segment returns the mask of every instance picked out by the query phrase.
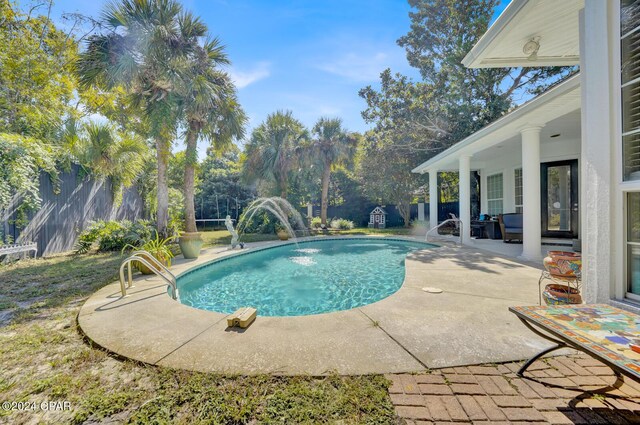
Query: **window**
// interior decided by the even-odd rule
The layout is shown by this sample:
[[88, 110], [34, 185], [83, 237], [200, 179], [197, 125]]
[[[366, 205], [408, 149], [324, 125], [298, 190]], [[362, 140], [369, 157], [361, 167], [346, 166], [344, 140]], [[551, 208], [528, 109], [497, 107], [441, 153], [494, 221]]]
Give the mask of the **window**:
[[620, 20], [621, 44], [621, 76], [622, 148], [622, 177], [624, 181], [635, 182], [633, 189], [625, 194], [626, 215], [625, 219], [626, 231], [625, 239], [626, 291], [628, 297], [640, 301], [640, 193], [637, 186], [640, 182], [640, 3], [636, 0], [621, 0]]
[[634, 180], [640, 180], [640, 3], [630, 0], [621, 0], [621, 77], [622, 91], [621, 95], [622, 101], [622, 143], [623, 165], [623, 180], [627, 181]]
[[631, 192], [627, 194], [627, 293], [634, 294], [640, 296], [640, 192]]
[[519, 168], [514, 170], [515, 186], [515, 205], [516, 213], [523, 213], [523, 191], [522, 187], [523, 183], [522, 170], [523, 169]]
[[503, 177], [502, 173], [487, 176], [487, 214], [494, 216], [503, 213]]

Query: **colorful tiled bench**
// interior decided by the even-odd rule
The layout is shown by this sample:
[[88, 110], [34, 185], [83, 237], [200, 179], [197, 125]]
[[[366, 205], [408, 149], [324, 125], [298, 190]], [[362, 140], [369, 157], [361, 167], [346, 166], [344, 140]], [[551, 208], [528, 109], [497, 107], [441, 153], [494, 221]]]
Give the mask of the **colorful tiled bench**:
[[584, 352], [609, 366], [617, 375], [622, 374], [634, 380], [640, 380], [640, 315], [635, 314], [606, 304], [585, 305], [533, 306], [510, 307], [509, 310], [513, 313], [534, 333], [556, 344], [556, 345], [539, 353], [526, 362], [517, 373], [521, 377], [527, 368], [540, 357], [555, 350], [568, 347]]

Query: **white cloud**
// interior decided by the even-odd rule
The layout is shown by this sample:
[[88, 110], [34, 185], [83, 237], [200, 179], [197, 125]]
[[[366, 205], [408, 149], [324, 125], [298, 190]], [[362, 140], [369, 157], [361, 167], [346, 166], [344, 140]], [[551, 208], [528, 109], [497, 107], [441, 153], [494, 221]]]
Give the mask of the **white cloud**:
[[317, 108], [318, 114], [322, 116], [327, 116], [332, 117], [340, 115], [342, 111], [342, 109], [338, 107], [336, 107], [329, 105], [318, 105]]
[[318, 68], [324, 71], [341, 76], [356, 82], [366, 82], [378, 80], [380, 74], [385, 68], [390, 67], [394, 63], [389, 54], [380, 51], [367, 54], [359, 53], [345, 53], [338, 57], [325, 62], [318, 65]]
[[232, 68], [229, 73], [237, 88], [241, 89], [270, 76], [270, 62], [258, 62], [250, 70], [241, 70]]

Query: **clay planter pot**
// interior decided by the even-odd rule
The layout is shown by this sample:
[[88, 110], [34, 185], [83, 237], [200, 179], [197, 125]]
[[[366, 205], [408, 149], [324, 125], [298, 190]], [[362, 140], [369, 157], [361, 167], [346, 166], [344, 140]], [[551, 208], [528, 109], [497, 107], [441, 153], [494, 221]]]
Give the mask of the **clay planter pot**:
[[577, 253], [561, 251], [549, 251], [548, 256], [544, 258], [543, 263], [546, 270], [554, 277], [564, 279], [574, 279], [580, 274], [581, 268], [581, 255]]
[[578, 289], [564, 285], [556, 284], [548, 284], [542, 294], [542, 296], [547, 305], [582, 304], [582, 299]]
[[[143, 274], [148, 275], [155, 274], [150, 268], [143, 264], [139, 262], [135, 262], [135, 267]], [[162, 264], [166, 266], [170, 266], [170, 260], [156, 254], [154, 257]], [[138, 254], [138, 256], [145, 258], [149, 256], [143, 254]], [[163, 271], [158, 268], [159, 267], [154, 267], [159, 272]], [[149, 263], [153, 265], [153, 260], [148, 260]]]
[[278, 232], [277, 230], [277, 235], [280, 240], [285, 241], [289, 239], [289, 235], [287, 231], [283, 230], [279, 230]]
[[203, 242], [201, 238], [201, 234], [198, 232], [189, 233], [185, 232], [181, 234], [178, 242], [182, 253], [185, 259], [195, 259], [199, 257], [200, 252]]

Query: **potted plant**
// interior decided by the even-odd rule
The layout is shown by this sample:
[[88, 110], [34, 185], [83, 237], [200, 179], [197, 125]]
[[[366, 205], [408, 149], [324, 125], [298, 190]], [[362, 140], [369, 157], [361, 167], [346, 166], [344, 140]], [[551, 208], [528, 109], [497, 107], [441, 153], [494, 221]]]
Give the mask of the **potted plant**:
[[555, 305], [578, 304], [582, 304], [582, 298], [577, 288], [566, 285], [558, 284], [547, 284], [542, 294], [542, 296], [547, 305]]
[[[139, 246], [128, 245], [123, 248], [123, 252], [126, 249], [134, 249], [147, 251], [150, 254], [162, 264], [168, 267], [171, 265], [171, 260], [174, 256], [170, 249], [169, 244], [176, 238], [172, 237], [163, 239], [156, 233], [155, 238], [147, 240], [146, 242]], [[139, 262], [135, 262], [135, 265], [142, 274], [153, 274], [152, 270], [144, 264]], [[138, 256], [144, 258], [146, 254], [139, 254]], [[148, 262], [152, 264], [154, 264], [150, 261]]]
[[284, 241], [288, 240], [290, 236], [287, 230], [282, 224], [278, 223], [275, 226], [276, 233], [279, 239]]
[[199, 257], [200, 251], [203, 244], [203, 241], [201, 237], [201, 233], [197, 232], [181, 232], [178, 242], [182, 253], [185, 259], [195, 259]]

